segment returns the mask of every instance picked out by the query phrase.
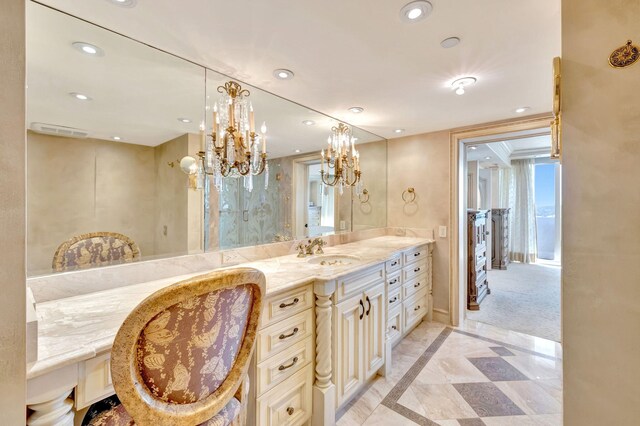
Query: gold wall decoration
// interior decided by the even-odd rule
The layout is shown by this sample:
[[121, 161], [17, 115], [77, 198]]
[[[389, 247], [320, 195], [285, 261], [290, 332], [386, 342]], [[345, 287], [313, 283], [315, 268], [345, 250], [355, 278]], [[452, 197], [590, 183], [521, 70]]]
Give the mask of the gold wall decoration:
[[553, 60], [553, 113], [554, 117], [551, 123], [551, 137], [552, 141], [551, 152], [551, 158], [556, 159], [561, 159], [562, 138], [561, 121], [561, 109], [562, 105], [561, 100], [561, 58], [556, 56]]
[[614, 50], [609, 57], [609, 63], [611, 67], [618, 68], [624, 68], [632, 65], [637, 62], [640, 57], [640, 50], [638, 46], [632, 44], [632, 40], [628, 40], [626, 44]]

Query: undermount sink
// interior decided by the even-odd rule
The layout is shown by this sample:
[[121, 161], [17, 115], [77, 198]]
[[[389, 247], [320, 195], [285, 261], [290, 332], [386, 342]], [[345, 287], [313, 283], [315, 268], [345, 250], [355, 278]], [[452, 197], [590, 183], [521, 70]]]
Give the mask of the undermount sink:
[[340, 266], [349, 265], [360, 261], [360, 257], [349, 255], [322, 255], [318, 256], [315, 256], [306, 261], [311, 264], [315, 264], [325, 266]]

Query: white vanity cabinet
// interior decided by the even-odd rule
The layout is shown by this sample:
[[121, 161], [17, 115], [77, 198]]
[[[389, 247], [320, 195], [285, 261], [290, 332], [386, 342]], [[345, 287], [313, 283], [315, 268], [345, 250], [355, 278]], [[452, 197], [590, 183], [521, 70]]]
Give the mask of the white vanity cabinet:
[[340, 406], [355, 394], [365, 382], [375, 375], [385, 362], [386, 296], [384, 277], [384, 263], [339, 280], [334, 309], [334, 333], [333, 344], [334, 364], [333, 379], [337, 389], [336, 406]]

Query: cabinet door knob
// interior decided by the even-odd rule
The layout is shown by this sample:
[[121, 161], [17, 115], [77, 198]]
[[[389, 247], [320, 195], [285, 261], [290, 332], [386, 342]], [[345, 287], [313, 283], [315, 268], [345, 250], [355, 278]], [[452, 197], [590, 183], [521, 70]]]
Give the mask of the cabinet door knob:
[[292, 407], [288, 407], [286, 410], [286, 411], [290, 416], [294, 413], [295, 409]]
[[300, 301], [299, 300], [298, 298], [294, 298], [292, 302], [288, 303], [284, 303], [284, 302], [279, 305], [279, 308], [283, 309], [284, 308], [295, 305], [296, 304]]
[[283, 340], [293, 336], [296, 335], [299, 330], [296, 326], [292, 331], [291, 333], [287, 334], [281, 334], [279, 337], [280, 340]]

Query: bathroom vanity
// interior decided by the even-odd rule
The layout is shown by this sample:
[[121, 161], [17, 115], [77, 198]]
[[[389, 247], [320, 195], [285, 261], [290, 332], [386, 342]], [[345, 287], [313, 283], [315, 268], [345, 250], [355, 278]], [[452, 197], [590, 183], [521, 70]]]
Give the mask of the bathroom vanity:
[[[250, 371], [250, 387], [255, 406], [250, 408], [249, 423], [259, 425], [334, 425], [336, 411], [352, 399], [375, 374], [385, 375], [392, 364], [391, 347], [432, 312], [431, 255], [434, 241], [422, 238], [384, 236], [326, 248], [326, 254], [299, 258], [295, 254], [235, 265], [257, 268], [266, 275], [267, 292], [255, 350], [255, 360]], [[159, 289], [204, 272], [200, 272], [43, 302], [36, 305], [38, 321], [38, 359], [28, 367], [28, 425], [74, 425], [90, 405], [114, 393], [110, 373], [110, 350], [117, 330], [128, 313], [145, 297]]]

